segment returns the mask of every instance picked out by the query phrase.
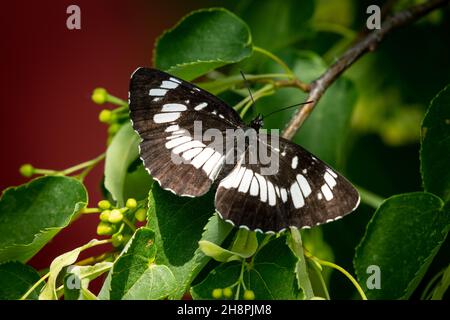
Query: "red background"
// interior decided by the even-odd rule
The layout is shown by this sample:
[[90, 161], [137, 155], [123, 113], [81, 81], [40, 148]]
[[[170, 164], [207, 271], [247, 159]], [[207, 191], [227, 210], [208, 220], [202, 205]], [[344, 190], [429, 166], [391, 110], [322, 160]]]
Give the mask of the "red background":
[[[68, 1], [13, 1], [2, 3], [1, 32], [2, 47], [1, 54], [1, 73], [0, 144], [2, 149], [0, 177], [0, 189], [24, 183], [27, 179], [20, 176], [18, 169], [22, 163], [30, 163], [39, 168], [63, 169], [93, 158], [105, 150], [106, 126], [98, 122], [98, 114], [103, 107], [95, 104], [89, 99], [93, 88], [100, 86], [117, 96], [125, 99], [127, 95], [129, 76], [137, 66], [150, 66], [154, 40], [163, 30], [172, 26], [185, 14], [201, 4], [197, 1], [157, 1], [141, 0], [129, 1], [85, 0], [76, 2]], [[85, 243], [96, 236], [97, 215], [83, 217], [61, 233], [29, 262], [37, 269], [47, 268], [54, 257]], [[89, 190], [90, 206], [95, 206], [100, 197], [99, 184], [103, 168], [103, 164], [90, 173], [85, 182]], [[76, 3], [81, 9], [81, 30], [67, 30], [66, 25], [66, 7]], [[89, 255], [100, 251], [100, 247], [90, 251]]]

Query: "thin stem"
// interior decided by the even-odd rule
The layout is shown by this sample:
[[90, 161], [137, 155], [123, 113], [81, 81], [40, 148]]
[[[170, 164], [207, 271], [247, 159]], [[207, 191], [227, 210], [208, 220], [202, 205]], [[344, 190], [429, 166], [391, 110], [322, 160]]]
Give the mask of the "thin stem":
[[72, 173], [82, 169], [88, 167], [94, 166], [104, 159], [106, 155], [106, 153], [103, 153], [97, 157], [93, 159], [79, 164], [72, 167], [66, 169], [60, 172], [64, 175], [68, 175]]
[[321, 265], [330, 267], [337, 270], [343, 274], [350, 280], [357, 290], [363, 300], [367, 300], [367, 297], [359, 284], [353, 276], [343, 268], [338, 265], [334, 264], [334, 263], [322, 260], [314, 256], [310, 253], [305, 250], [305, 256], [315, 261]]
[[256, 46], [254, 46], [253, 49], [256, 52], [258, 52], [268, 57], [280, 65], [285, 71], [288, 74], [295, 76], [294, 73], [285, 62], [278, 57], [274, 54], [267, 50]]
[[245, 286], [243, 277], [244, 275], [245, 267], [246, 263], [245, 260], [242, 260], [241, 270], [240, 273], [238, 281], [239, 284], [238, 284], [235, 296], [235, 300], [239, 300], [240, 292], [240, 285], [243, 284], [244, 290], [246, 289]]
[[43, 276], [27, 291], [19, 300], [25, 300], [38, 286], [50, 276], [50, 272], [48, 272]]
[[136, 231], [136, 229], [135, 225], [134, 225], [125, 217], [123, 217], [123, 220], [128, 227], [134, 232]]
[[99, 213], [100, 211], [100, 209], [96, 208], [84, 208], [79, 211], [80, 214], [86, 214]]
[[121, 106], [126, 106], [128, 105], [126, 101], [123, 100], [108, 93], [106, 100], [106, 102], [116, 105]]
[[60, 172], [55, 170], [47, 169], [43, 169], [35, 168], [34, 170], [34, 174], [43, 175], [64, 175]]
[[385, 199], [382, 197], [373, 193], [373, 192], [367, 190], [359, 186], [355, 186], [360, 194], [362, 202], [376, 209], [380, 206]]
[[124, 111], [128, 111], [128, 104], [121, 106], [115, 109], [111, 110], [112, 113], [120, 113]]

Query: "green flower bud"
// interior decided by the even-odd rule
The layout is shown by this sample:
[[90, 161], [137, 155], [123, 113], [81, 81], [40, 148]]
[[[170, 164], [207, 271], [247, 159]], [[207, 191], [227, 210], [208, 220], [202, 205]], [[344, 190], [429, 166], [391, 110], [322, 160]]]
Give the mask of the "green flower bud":
[[255, 299], [255, 295], [253, 291], [254, 290], [245, 290], [243, 296], [244, 300], [253, 300]]
[[231, 288], [229, 287], [223, 289], [223, 293], [224, 297], [229, 298], [231, 298], [233, 294], [233, 292]]
[[147, 213], [145, 209], [143, 208], [138, 209], [135, 213], [135, 217], [137, 221], [141, 222], [145, 221], [147, 217]]
[[116, 134], [119, 130], [121, 127], [122, 126], [118, 123], [113, 123], [113, 124], [109, 126], [108, 131], [109, 134], [112, 135]]
[[98, 202], [98, 208], [102, 210], [106, 210], [111, 208], [111, 203], [107, 200], [102, 200]]
[[123, 219], [123, 214], [117, 209], [115, 209], [111, 211], [109, 215], [108, 220], [111, 223], [116, 224], [122, 221]]
[[101, 236], [104, 235], [110, 235], [114, 232], [114, 228], [109, 223], [102, 221], [101, 221], [97, 227], [97, 234]]
[[103, 123], [108, 123], [112, 122], [112, 112], [106, 108], [99, 113], [99, 121]]
[[223, 295], [223, 289], [219, 288], [217, 288], [212, 291], [212, 297], [215, 299], [220, 299]]
[[122, 244], [124, 239], [123, 235], [119, 234], [115, 234], [114, 236], [113, 234], [112, 240], [112, 244], [114, 247], [118, 247]]
[[111, 212], [110, 210], [105, 210], [102, 212], [101, 213], [99, 217], [101, 221], [107, 222], [109, 221], [109, 217]]
[[129, 198], [126, 203], [126, 207], [130, 209], [135, 209], [137, 206], [137, 201], [133, 198]]
[[108, 94], [107, 90], [103, 88], [96, 88], [93, 92], [91, 98], [94, 103], [99, 104], [103, 104], [107, 102]]
[[25, 164], [21, 166], [19, 170], [21, 175], [25, 177], [31, 177], [34, 173], [34, 167], [30, 164]]

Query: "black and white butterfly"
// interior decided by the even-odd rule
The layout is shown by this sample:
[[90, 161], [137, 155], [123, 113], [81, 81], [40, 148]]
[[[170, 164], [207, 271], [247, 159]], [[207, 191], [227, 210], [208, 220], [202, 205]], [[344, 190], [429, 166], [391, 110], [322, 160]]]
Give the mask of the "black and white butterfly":
[[[244, 160], [249, 158], [252, 149], [248, 148], [231, 164], [227, 162], [225, 153], [212, 147], [208, 142], [194, 139], [194, 121], [202, 121], [204, 131], [212, 127], [225, 133], [227, 129], [241, 129], [245, 132], [253, 128], [259, 131], [263, 123], [260, 116], [247, 125], [241, 119], [235, 110], [217, 97], [194, 85], [158, 70], [146, 68], [139, 68], [132, 74], [129, 95], [130, 116], [135, 130], [141, 137], [140, 155], [147, 170], [162, 188], [181, 196], [198, 197], [208, 192], [213, 185], [217, 187], [214, 206], [223, 219], [237, 226], [264, 232], [279, 232], [288, 227], [308, 228], [338, 219], [351, 212], [358, 206], [360, 198], [358, 192], [346, 179], [301, 147], [280, 137], [278, 147], [273, 147], [270, 143], [271, 139], [265, 136], [270, 151], [279, 157], [278, 171], [271, 175], [262, 175], [262, 165], [248, 163]], [[182, 163], [173, 161], [174, 154], [184, 159]], [[264, 133], [258, 133], [258, 139], [262, 141]]]

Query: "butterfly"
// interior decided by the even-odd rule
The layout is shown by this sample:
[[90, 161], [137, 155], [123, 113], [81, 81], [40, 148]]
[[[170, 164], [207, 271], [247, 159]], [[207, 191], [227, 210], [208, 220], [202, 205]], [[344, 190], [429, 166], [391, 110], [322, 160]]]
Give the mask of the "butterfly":
[[[269, 233], [280, 232], [289, 227], [308, 228], [336, 220], [356, 209], [360, 200], [358, 192], [345, 178], [306, 150], [291, 141], [262, 132], [263, 118], [259, 115], [249, 125], [245, 124], [236, 111], [214, 95], [192, 84], [159, 70], [147, 68], [138, 68], [131, 76], [129, 95], [130, 118], [134, 129], [141, 138], [139, 153], [145, 167], [151, 176], [164, 188], [179, 196], [200, 197], [215, 186], [215, 208], [220, 217], [238, 227]], [[212, 140], [203, 139], [201, 135], [212, 129], [225, 135], [230, 130], [239, 130], [245, 134], [251, 130], [256, 131], [256, 142], [267, 147], [271, 156], [278, 161], [277, 170], [272, 174], [265, 174], [264, 170], [268, 167], [257, 161], [248, 161], [257, 152], [247, 140], [243, 148], [237, 148], [234, 140], [226, 141], [227, 151], [216, 148]], [[197, 123], [201, 123], [201, 129], [195, 127]], [[202, 134], [196, 135], [196, 130]]]

